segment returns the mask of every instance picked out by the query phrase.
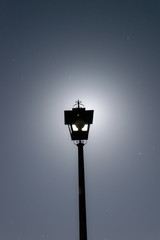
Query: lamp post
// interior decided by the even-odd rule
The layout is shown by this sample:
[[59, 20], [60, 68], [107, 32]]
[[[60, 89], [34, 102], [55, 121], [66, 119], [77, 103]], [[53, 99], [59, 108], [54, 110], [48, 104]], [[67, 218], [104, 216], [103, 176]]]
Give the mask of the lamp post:
[[78, 100], [72, 109], [73, 110], [67, 111], [69, 110], [65, 111], [64, 112], [65, 125], [68, 125], [69, 131], [71, 136], [71, 140], [76, 141], [75, 144], [77, 145], [78, 149], [78, 170], [79, 190], [79, 236], [80, 234], [79, 240], [87, 240], [87, 232], [86, 213], [86, 209], [85, 188], [85, 184], [84, 163], [84, 157], [83, 152], [84, 140], [87, 140], [89, 134], [90, 124], [92, 124], [93, 120], [93, 115], [94, 111], [92, 110], [85, 110], [85, 108], [81, 107], [82, 105], [80, 101]]

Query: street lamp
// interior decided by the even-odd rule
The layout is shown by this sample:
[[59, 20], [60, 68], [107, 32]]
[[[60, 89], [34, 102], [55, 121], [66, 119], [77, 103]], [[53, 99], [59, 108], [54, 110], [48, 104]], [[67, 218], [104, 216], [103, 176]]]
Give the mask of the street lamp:
[[65, 125], [68, 125], [70, 134], [71, 136], [71, 140], [76, 141], [75, 144], [77, 145], [78, 149], [78, 169], [79, 189], [79, 230], [80, 240], [87, 240], [87, 232], [86, 215], [86, 211], [85, 190], [85, 183], [84, 168], [84, 164], [83, 147], [85, 144], [83, 140], [87, 140], [89, 134], [90, 124], [92, 124], [93, 120], [93, 115], [94, 111], [92, 110], [85, 110], [85, 108], [81, 107], [82, 105], [80, 101], [78, 100], [72, 109], [72, 110], [68, 111], [64, 111], [64, 115]]

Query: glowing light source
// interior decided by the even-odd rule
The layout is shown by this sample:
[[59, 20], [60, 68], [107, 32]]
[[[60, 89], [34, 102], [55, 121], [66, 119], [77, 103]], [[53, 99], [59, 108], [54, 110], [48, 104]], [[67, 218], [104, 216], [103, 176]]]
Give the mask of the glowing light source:
[[83, 128], [82, 127], [82, 131], [88, 131], [88, 124], [85, 124]]
[[79, 119], [75, 122], [75, 124], [79, 131], [81, 131], [83, 128], [85, 124], [85, 122], [83, 120]]
[[88, 131], [88, 124], [86, 124], [81, 128], [79, 129], [76, 125], [72, 125], [73, 131]]

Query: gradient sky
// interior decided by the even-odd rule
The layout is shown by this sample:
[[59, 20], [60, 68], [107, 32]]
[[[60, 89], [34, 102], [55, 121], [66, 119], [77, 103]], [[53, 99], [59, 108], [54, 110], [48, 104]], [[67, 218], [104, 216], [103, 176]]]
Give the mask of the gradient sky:
[[0, 0], [0, 98], [1, 113], [0, 176], [0, 240], [60, 240], [67, 239], [74, 240], [78, 239], [78, 182], [77, 147], [71, 142], [68, 128], [64, 124], [64, 110], [71, 110], [76, 100], [80, 99], [88, 110], [94, 110], [94, 123], [90, 129], [89, 143], [85, 146], [85, 161], [87, 212], [88, 240], [160, 240], [160, 133], [159, 129], [160, 117], [160, 1], [119, 0], [38, 0]]

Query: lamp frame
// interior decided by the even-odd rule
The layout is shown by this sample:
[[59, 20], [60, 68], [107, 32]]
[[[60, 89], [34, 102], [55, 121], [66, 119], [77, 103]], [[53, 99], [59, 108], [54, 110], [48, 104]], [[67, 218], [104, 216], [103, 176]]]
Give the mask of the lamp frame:
[[[88, 140], [90, 125], [91, 124], [93, 123], [93, 115], [94, 111], [92, 110], [85, 110], [85, 108], [81, 108], [79, 103], [77, 108], [72, 108], [72, 110], [68, 110], [64, 111], [65, 126], [66, 125], [68, 125], [69, 130], [71, 138], [73, 141], [76, 140]], [[79, 130], [75, 130], [73, 129], [73, 125], [75, 125], [77, 120], [81, 120], [84, 121], [85, 125], [88, 125], [87, 130], [82, 130], [84, 129]]]

